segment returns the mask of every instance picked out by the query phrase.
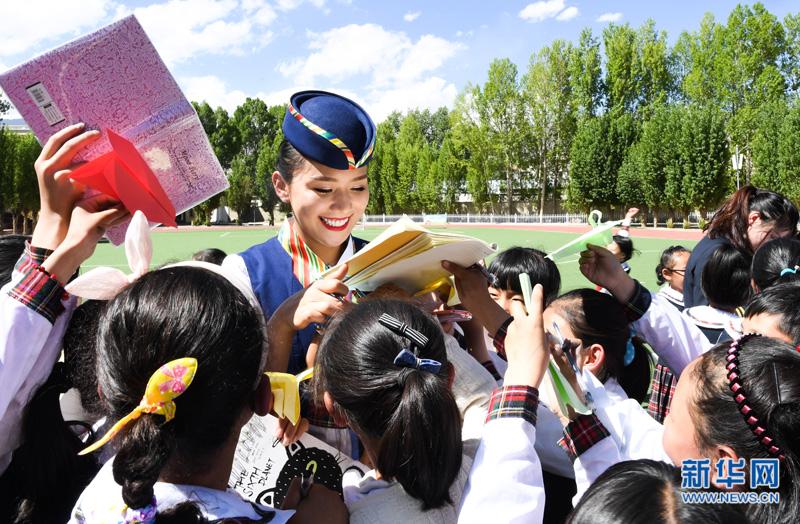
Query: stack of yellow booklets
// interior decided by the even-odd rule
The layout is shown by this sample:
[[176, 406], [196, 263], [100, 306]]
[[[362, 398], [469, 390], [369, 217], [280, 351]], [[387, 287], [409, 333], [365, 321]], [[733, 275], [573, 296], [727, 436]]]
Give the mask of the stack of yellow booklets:
[[465, 235], [441, 231], [431, 231], [403, 216], [362, 249], [343, 263], [348, 264], [348, 272], [344, 282], [349, 288], [364, 292], [372, 291], [384, 284], [394, 284], [412, 295], [438, 280], [450, 274], [441, 267], [441, 261], [447, 260], [466, 267], [474, 264], [497, 251], [494, 246], [476, 238]]

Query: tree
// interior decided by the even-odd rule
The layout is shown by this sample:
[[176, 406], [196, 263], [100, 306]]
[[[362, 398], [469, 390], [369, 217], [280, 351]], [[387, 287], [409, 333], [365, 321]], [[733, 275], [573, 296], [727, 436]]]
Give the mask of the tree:
[[398, 208], [404, 212], [411, 212], [418, 211], [419, 201], [417, 178], [418, 177], [419, 155], [424, 143], [422, 129], [419, 121], [413, 113], [409, 113], [402, 121], [396, 142], [397, 172], [394, 197]]
[[228, 179], [230, 187], [225, 194], [225, 198], [228, 206], [237, 212], [237, 223], [241, 224], [242, 222], [246, 221], [246, 213], [251, 208], [253, 197], [255, 193], [254, 180], [250, 169], [245, 159], [245, 155], [241, 154], [235, 157], [232, 164], [230, 175]]
[[255, 188], [255, 194], [262, 202], [263, 208], [267, 210], [269, 214], [269, 223], [272, 227], [275, 223], [275, 207], [281, 202], [275, 191], [272, 181], [272, 175], [276, 168], [281, 143], [283, 139], [283, 132], [277, 133], [271, 143], [268, 141], [268, 137], [265, 137], [260, 149], [256, 165]]
[[723, 198], [729, 187], [728, 168], [730, 156], [725, 131], [724, 115], [720, 109], [710, 106], [704, 108], [690, 106], [684, 119], [679, 144], [682, 172], [682, 188], [685, 195], [686, 208], [699, 210], [703, 212], [713, 209]]
[[602, 82], [601, 57], [599, 41], [592, 35], [591, 29], [587, 28], [581, 32], [577, 46], [573, 48], [570, 60], [570, 75], [573, 98], [573, 104], [580, 118], [587, 118], [596, 115], [601, 106], [604, 95], [604, 87]]
[[573, 52], [571, 44], [561, 40], [555, 40], [551, 46], [543, 48], [538, 54], [531, 57], [528, 71], [523, 79], [522, 99], [525, 105], [525, 113], [528, 117], [527, 128], [530, 134], [526, 141], [530, 163], [537, 174], [539, 191], [539, 213], [543, 214], [548, 186], [552, 189], [553, 201], [557, 199], [558, 189], [568, 172], [569, 153], [576, 126], [576, 114], [572, 92], [570, 72], [570, 62]]
[[513, 193], [515, 180], [519, 182], [525, 167], [521, 153], [521, 148], [526, 132], [524, 128], [522, 106], [520, 99], [516, 65], [508, 59], [495, 59], [490, 65], [487, 80], [483, 87], [475, 86], [470, 94], [474, 110], [480, 121], [479, 131], [485, 134], [485, 146], [483, 153], [489, 155], [484, 161], [499, 173], [503, 173], [506, 196], [507, 212], [510, 214], [515, 212]]
[[7, 101], [4, 97], [2, 93], [0, 93], [0, 121], [2, 121], [2, 119], [3, 115], [9, 111], [11, 106], [9, 101]]
[[617, 192], [623, 207], [638, 206], [656, 211], [665, 205], [665, 189], [668, 173], [679, 169], [678, 148], [670, 141], [663, 138], [668, 137], [676, 137], [680, 135], [682, 113], [679, 107], [672, 107], [664, 105], [658, 105], [653, 108], [653, 115], [649, 120], [644, 122], [640, 139], [630, 148], [620, 169], [617, 181]]
[[617, 109], [598, 117], [585, 121], [580, 125], [573, 141], [571, 152], [570, 179], [568, 189], [568, 204], [571, 208], [586, 211], [596, 208], [606, 209], [620, 202], [616, 190], [619, 171], [629, 148], [638, 138], [639, 130], [637, 122], [631, 114]]
[[783, 193], [785, 192], [783, 174], [779, 160], [779, 145], [783, 137], [783, 125], [785, 117], [789, 110], [788, 104], [781, 100], [762, 105], [760, 109], [757, 120], [757, 124], [752, 143], [752, 155], [753, 169], [751, 181], [754, 185]]
[[27, 134], [15, 135], [2, 130], [0, 134], [0, 150], [4, 153], [0, 158], [0, 177], [2, 177], [2, 202], [5, 210], [11, 213], [12, 221], [12, 227], [15, 233], [30, 234], [30, 226], [35, 219], [35, 213], [39, 208], [38, 182], [34, 167], [34, 163], [41, 151], [41, 147], [33, 135]]
[[781, 188], [783, 193], [796, 202], [800, 202], [800, 180], [798, 176], [800, 172], [800, 106], [796, 101], [787, 113], [783, 123], [778, 149], [779, 168], [781, 173]]

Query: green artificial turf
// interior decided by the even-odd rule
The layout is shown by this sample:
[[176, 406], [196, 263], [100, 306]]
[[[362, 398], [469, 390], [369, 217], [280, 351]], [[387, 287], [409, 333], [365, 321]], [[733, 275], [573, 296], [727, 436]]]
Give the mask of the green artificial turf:
[[[161, 264], [188, 259], [194, 252], [207, 248], [216, 247], [228, 253], [237, 253], [256, 243], [262, 242], [275, 234], [276, 228], [243, 226], [235, 229], [228, 228], [180, 231], [155, 230], [152, 235], [154, 252], [152, 267], [157, 267]], [[549, 253], [579, 235], [575, 233], [569, 233], [484, 227], [471, 227], [467, 228], [447, 227], [447, 231], [470, 235], [491, 242], [497, 243], [500, 250], [515, 246], [535, 247]], [[634, 230], [633, 239], [637, 252], [629, 263], [632, 267], [632, 276], [652, 290], [658, 289], [654, 271], [661, 253], [666, 247], [679, 243], [689, 248], [695, 245], [696, 241], [677, 241], [673, 239], [657, 239], [637, 237]], [[127, 272], [127, 266], [123, 247], [116, 248], [110, 244], [99, 244], [95, 253], [83, 266], [84, 270], [98, 266], [108, 266], [117, 267]], [[577, 268], [577, 256], [559, 264], [562, 280], [562, 291], [590, 285]], [[359, 228], [353, 233], [357, 236], [370, 241], [383, 230], [378, 227], [369, 227], [363, 230]]]

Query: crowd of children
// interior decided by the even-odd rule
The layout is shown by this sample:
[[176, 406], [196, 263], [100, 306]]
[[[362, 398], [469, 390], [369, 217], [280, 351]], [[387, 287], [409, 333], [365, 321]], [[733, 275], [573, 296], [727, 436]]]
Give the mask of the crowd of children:
[[[710, 221], [707, 234], [693, 251], [674, 245], [665, 250], [655, 271], [661, 289], [654, 294], [630, 276], [628, 262], [635, 252], [629, 230], [634, 208], [611, 246], [587, 246], [578, 263], [588, 287], [562, 292], [558, 266], [539, 250], [516, 246], [499, 253], [486, 268], [441, 262], [452, 275], [461, 305], [473, 318], [457, 327], [432, 315], [447, 301], [435, 296], [412, 297], [396, 289], [354, 294], [342, 281], [347, 268], [326, 272], [367, 244], [351, 234], [368, 201], [368, 165], [375, 147], [376, 128], [366, 111], [346, 98], [318, 90], [293, 94], [283, 124], [284, 139], [272, 182], [279, 197], [293, 211], [274, 238], [236, 255], [208, 248], [186, 261], [151, 269], [148, 221], [105, 196], [83, 197], [84, 188], [69, 179], [75, 156], [99, 135], [76, 124], [52, 135], [36, 164], [42, 208], [32, 237], [0, 236], [0, 521], [14, 523], [365, 522], [794, 523], [800, 513], [800, 250], [797, 208], [781, 195], [747, 186], [736, 192]], [[228, 486], [240, 433], [252, 417], [276, 413], [269, 371], [295, 374], [311, 367], [315, 376], [303, 386], [300, 420], [281, 419], [275, 438], [288, 446], [307, 432], [369, 466], [368, 472], [345, 472], [340, 493], [299, 477], [292, 481], [279, 509], [250, 501]], [[129, 220], [126, 250], [132, 274], [104, 267], [77, 275], [106, 229]], [[563, 396], [550, 377], [555, 367], [584, 405], [559, 406]], [[705, 463], [705, 482], [695, 487], [686, 478]], [[698, 489], [712, 497], [701, 504], [686, 498]], [[534, 285], [529, 298], [519, 280], [525, 273]], [[755, 464], [774, 467], [762, 476]]]

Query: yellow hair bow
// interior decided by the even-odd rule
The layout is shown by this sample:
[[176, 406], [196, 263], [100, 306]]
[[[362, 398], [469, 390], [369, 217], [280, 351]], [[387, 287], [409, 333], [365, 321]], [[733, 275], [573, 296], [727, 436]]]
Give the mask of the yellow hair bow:
[[278, 417], [283, 418], [288, 418], [293, 425], [296, 425], [300, 418], [300, 404], [299, 387], [301, 382], [313, 377], [313, 368], [310, 368], [296, 375], [278, 372], [267, 372], [265, 373], [270, 379], [271, 390], [274, 398], [274, 405], [273, 409]]
[[167, 423], [174, 418], [176, 409], [174, 400], [186, 390], [193, 380], [198, 364], [196, 358], [181, 358], [169, 362], [160, 367], [148, 380], [145, 393], [139, 405], [127, 415], [121, 419], [98, 441], [81, 451], [78, 455], [83, 455], [93, 452], [108, 442], [125, 426], [145, 413], [163, 415]]

